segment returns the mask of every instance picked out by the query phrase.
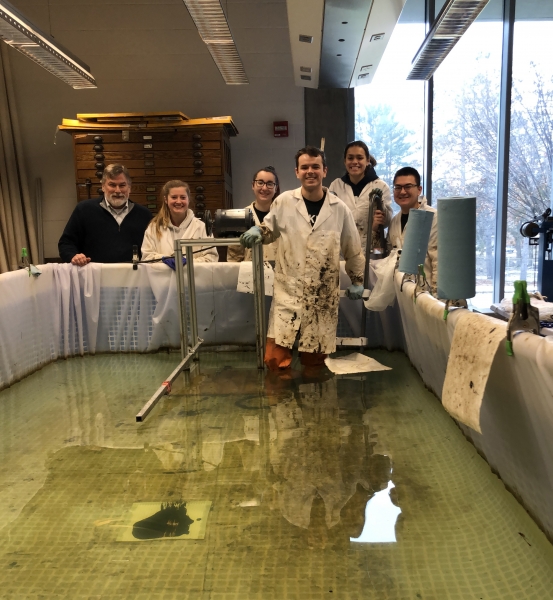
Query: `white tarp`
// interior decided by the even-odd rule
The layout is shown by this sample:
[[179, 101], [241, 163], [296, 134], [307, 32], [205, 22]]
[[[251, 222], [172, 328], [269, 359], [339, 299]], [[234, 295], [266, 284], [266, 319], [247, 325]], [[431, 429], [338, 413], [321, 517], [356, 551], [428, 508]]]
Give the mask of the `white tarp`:
[[[0, 275], [0, 389], [58, 358], [100, 352], [148, 352], [167, 347], [180, 348], [180, 332], [176, 278], [175, 272], [163, 264], [141, 265], [134, 271], [131, 264], [90, 264], [82, 268], [66, 264], [52, 264], [41, 266], [42, 274], [36, 279], [23, 270]], [[197, 263], [195, 267], [196, 299], [199, 335], [206, 345], [255, 345], [255, 317], [253, 295], [238, 293], [237, 288], [240, 263]], [[369, 340], [371, 347], [403, 348], [403, 338], [397, 306], [369, 318]], [[356, 336], [360, 336], [361, 301], [353, 302], [346, 298], [341, 301], [341, 312]], [[341, 285], [345, 288], [350, 282], [341, 265]], [[266, 309], [270, 307], [271, 297], [266, 295]]]
[[[553, 537], [553, 512], [550, 507], [553, 494], [553, 338], [526, 333], [520, 333], [514, 336], [513, 344], [514, 356], [508, 356], [501, 343], [492, 363], [480, 410], [481, 434], [461, 424], [462, 429], [501, 477], [507, 486], [517, 494], [527, 509], [549, 535]], [[396, 290], [402, 315], [408, 355], [425, 383], [440, 399], [446, 374], [447, 361], [457, 323], [465, 311], [461, 308], [450, 312], [447, 321], [443, 320], [444, 304], [427, 294], [418, 295], [416, 305], [413, 301], [414, 283], [406, 283], [400, 293], [401, 273], [396, 278]], [[477, 319], [489, 322], [483, 315], [473, 315]]]
[[55, 265], [43, 265], [40, 277], [30, 277], [25, 269], [0, 275], [0, 389], [22, 378], [59, 357], [60, 339], [60, 310], [55, 282]]
[[505, 344], [500, 344], [506, 340], [506, 324], [496, 319], [473, 313], [467, 310], [460, 309], [457, 316], [442, 394], [442, 401], [445, 408], [453, 417], [481, 434], [480, 416], [482, 402], [495, 356], [498, 348], [505, 349]]

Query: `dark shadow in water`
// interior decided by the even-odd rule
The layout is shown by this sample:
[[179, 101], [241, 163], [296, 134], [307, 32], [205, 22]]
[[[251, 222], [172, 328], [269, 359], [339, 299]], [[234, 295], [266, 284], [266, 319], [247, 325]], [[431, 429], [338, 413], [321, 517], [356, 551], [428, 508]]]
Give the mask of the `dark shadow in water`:
[[188, 534], [193, 520], [188, 516], [185, 502], [179, 502], [177, 503], [162, 503], [159, 511], [145, 519], [139, 521], [134, 524], [132, 533], [135, 538], [143, 540], [148, 539], [155, 539], [167, 537], [176, 537]]

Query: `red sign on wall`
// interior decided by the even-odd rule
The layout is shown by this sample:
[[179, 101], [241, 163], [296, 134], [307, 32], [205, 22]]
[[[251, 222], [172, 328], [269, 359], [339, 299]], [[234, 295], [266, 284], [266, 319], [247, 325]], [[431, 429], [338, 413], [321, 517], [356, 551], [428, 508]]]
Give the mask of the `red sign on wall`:
[[273, 122], [273, 125], [274, 137], [288, 137], [288, 122], [286, 121], [275, 121], [277, 122]]

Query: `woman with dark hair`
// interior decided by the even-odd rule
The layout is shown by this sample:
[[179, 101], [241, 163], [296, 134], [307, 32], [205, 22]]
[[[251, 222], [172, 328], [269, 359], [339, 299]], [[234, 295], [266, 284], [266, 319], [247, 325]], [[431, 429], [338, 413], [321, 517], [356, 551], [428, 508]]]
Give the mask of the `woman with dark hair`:
[[[278, 176], [273, 166], [268, 166], [259, 170], [254, 174], [252, 182], [252, 190], [256, 199], [246, 208], [250, 208], [254, 217], [255, 225], [259, 226], [269, 212], [273, 200], [280, 194], [280, 190]], [[227, 256], [227, 262], [233, 262], [252, 261], [251, 249], [239, 245], [228, 247]], [[279, 241], [263, 246], [264, 260], [274, 261], [276, 257], [276, 248]]]
[[[193, 212], [189, 207], [190, 188], [187, 183], [179, 180], [170, 180], [164, 186], [161, 193], [163, 200], [162, 208], [149, 224], [145, 233], [141, 251], [143, 260], [153, 260], [174, 255], [174, 242], [178, 239], [196, 239], [207, 238], [205, 224], [199, 219], [195, 217]], [[194, 262], [218, 262], [218, 251], [214, 248], [207, 249], [202, 251], [203, 246], [194, 257]]]
[[392, 215], [391, 195], [389, 186], [379, 178], [374, 169], [376, 162], [365, 143], [359, 140], [348, 143], [344, 152], [344, 161], [347, 173], [342, 177], [334, 180], [328, 189], [338, 196], [352, 211], [361, 240], [361, 246], [365, 254], [367, 242], [368, 218], [371, 192], [378, 188], [382, 191], [383, 210], [374, 210], [373, 216], [372, 231], [376, 233], [380, 225], [387, 227], [390, 222]]

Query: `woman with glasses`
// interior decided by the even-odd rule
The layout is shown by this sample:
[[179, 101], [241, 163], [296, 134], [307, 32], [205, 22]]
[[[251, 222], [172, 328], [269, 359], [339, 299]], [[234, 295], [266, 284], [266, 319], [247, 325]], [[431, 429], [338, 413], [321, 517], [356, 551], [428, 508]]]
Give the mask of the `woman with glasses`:
[[[161, 192], [163, 204], [157, 215], [153, 218], [145, 232], [141, 251], [143, 260], [154, 260], [174, 256], [174, 242], [178, 239], [199, 239], [208, 237], [204, 222], [194, 216], [193, 212], [189, 207], [190, 188], [187, 183], [179, 180], [167, 181]], [[203, 250], [203, 246], [194, 257], [194, 262], [218, 262], [218, 253], [215, 247]]]
[[[339, 197], [352, 211], [361, 240], [361, 245], [364, 253], [366, 252], [369, 208], [370, 204], [370, 195], [373, 190], [380, 189], [382, 193], [382, 210], [374, 209], [373, 216], [372, 231], [376, 234], [380, 225], [387, 227], [390, 222], [392, 215], [391, 195], [389, 187], [384, 181], [379, 178], [374, 169], [377, 163], [373, 156], [369, 152], [367, 145], [360, 140], [348, 143], [344, 151], [344, 159], [346, 174], [342, 177], [334, 180], [328, 189]], [[373, 246], [379, 244], [375, 234], [373, 240]]]
[[[277, 174], [275, 170], [272, 166], [268, 166], [254, 173], [252, 184], [252, 189], [255, 199], [247, 208], [251, 209], [255, 223], [258, 227], [269, 212], [272, 202], [280, 193], [279, 183]], [[227, 257], [227, 261], [232, 262], [252, 261], [251, 249], [239, 246], [228, 246]], [[279, 240], [271, 244], [263, 246], [264, 259], [271, 261], [276, 260], [276, 248]]]

